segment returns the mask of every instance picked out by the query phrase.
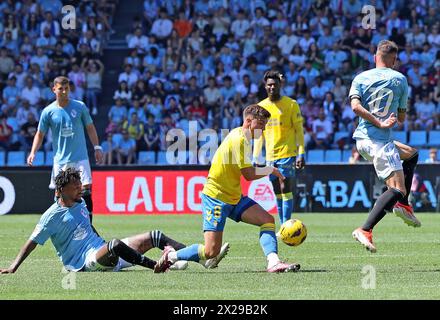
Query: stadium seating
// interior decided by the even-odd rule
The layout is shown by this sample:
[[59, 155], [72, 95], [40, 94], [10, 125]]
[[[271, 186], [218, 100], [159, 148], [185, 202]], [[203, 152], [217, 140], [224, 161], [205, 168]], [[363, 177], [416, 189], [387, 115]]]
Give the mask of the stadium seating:
[[326, 163], [337, 163], [341, 162], [341, 150], [327, 150], [325, 153], [325, 157], [324, 159]]
[[409, 140], [408, 144], [409, 143], [412, 146], [423, 146], [427, 144], [427, 132], [425, 131], [410, 131]]
[[430, 131], [429, 134], [429, 138], [428, 145], [431, 146], [440, 146], [440, 131]]
[[310, 163], [323, 163], [324, 161], [324, 151], [322, 150], [309, 150], [307, 154], [307, 162]]
[[166, 158], [166, 152], [164, 151], [159, 151], [157, 154], [157, 161], [156, 163], [160, 165], [167, 165], [168, 163], [168, 162]]
[[431, 150], [427, 149], [420, 149], [418, 150], [419, 154], [419, 158], [418, 163], [425, 163], [425, 162], [429, 157], [429, 151]]
[[4, 151], [0, 151], [0, 166], [4, 166], [5, 164], [5, 153]]
[[343, 150], [342, 157], [342, 162], [344, 163], [348, 163], [352, 152], [351, 150]]
[[25, 152], [23, 151], [9, 151], [7, 157], [7, 165], [10, 166], [24, 166], [25, 164]]
[[45, 165], [47, 165], [52, 166], [53, 164], [53, 160], [54, 154], [53, 156], [53, 151], [48, 151], [47, 153], [46, 151], [45, 158]]
[[35, 156], [33, 163], [34, 166], [41, 166], [45, 164], [45, 155], [43, 151], [38, 151]]
[[156, 155], [154, 151], [140, 151], [138, 155], [138, 164], [141, 165], [152, 165], [156, 163], [156, 159], [155, 161]]
[[392, 134], [393, 139], [405, 144], [407, 143], [407, 132], [405, 131], [393, 131]]

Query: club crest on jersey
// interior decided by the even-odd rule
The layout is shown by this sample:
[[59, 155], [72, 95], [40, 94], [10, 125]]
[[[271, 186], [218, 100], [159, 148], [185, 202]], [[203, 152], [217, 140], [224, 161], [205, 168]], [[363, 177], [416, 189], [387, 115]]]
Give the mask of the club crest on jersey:
[[71, 115], [74, 119], [77, 115], [77, 113], [75, 109], [74, 108], [71, 112]]
[[400, 85], [400, 80], [396, 79], [392, 79], [391, 81], [391, 85], [393, 86], [397, 86], [396, 87]]
[[86, 218], [88, 218], [88, 214], [84, 208], [80, 208], [82, 209], [80, 211], [82, 215]]

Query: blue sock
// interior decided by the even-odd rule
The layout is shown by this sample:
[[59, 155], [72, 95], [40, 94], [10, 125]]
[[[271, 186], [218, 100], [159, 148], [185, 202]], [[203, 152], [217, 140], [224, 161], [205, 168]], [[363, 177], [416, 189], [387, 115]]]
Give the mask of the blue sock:
[[275, 224], [273, 223], [267, 223], [260, 226], [260, 244], [262, 248], [265, 255], [266, 256], [270, 253], [277, 253], [277, 242], [275, 234]]
[[192, 245], [176, 251], [178, 260], [182, 260], [198, 262], [201, 260], [206, 260], [205, 255], [205, 249], [204, 245], [196, 244]]
[[292, 192], [288, 192], [290, 193], [282, 194], [283, 212], [283, 222], [284, 222], [290, 219], [293, 211], [293, 197]]
[[284, 221], [283, 214], [283, 202], [282, 195], [280, 194], [276, 194], [276, 198], [278, 214], [279, 215], [280, 223], [281, 225]]

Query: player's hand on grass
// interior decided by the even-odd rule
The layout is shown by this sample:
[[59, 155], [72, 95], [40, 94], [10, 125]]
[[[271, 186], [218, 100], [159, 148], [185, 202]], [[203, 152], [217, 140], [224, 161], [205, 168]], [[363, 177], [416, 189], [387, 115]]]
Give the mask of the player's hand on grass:
[[380, 123], [380, 127], [383, 129], [388, 129], [393, 127], [397, 121], [397, 117], [396, 117], [395, 113], [391, 113], [389, 117], [385, 120], [381, 122]]
[[35, 157], [35, 154], [34, 153], [30, 153], [27, 159], [27, 163], [30, 167], [31, 166], [33, 165], [33, 161]]
[[97, 164], [102, 164], [103, 162], [103, 154], [102, 150], [95, 150], [95, 159]]
[[296, 160], [295, 165], [296, 169], [303, 169], [305, 166], [305, 161], [304, 156], [298, 156]]

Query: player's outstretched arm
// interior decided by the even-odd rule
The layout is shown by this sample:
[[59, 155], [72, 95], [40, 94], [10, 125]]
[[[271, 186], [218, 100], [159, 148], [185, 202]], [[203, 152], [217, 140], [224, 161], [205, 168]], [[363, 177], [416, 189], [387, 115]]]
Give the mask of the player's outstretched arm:
[[360, 99], [357, 97], [352, 97], [351, 100], [351, 106], [354, 113], [358, 116], [366, 120], [371, 123], [375, 126], [382, 129], [386, 129], [390, 128], [394, 126], [397, 120], [395, 113], [391, 113], [389, 117], [383, 121], [381, 121], [377, 118], [375, 116], [362, 106]]
[[18, 268], [21, 264], [37, 246], [37, 243], [31, 240], [28, 240], [21, 249], [17, 256], [9, 268], [5, 269], [0, 269], [0, 274], [6, 274], [15, 273]]
[[38, 151], [41, 146], [44, 139], [44, 133], [38, 130], [34, 137], [33, 144], [29, 155], [27, 159], [27, 163], [30, 167], [31, 166], [33, 165], [33, 161], [35, 157], [36, 152]]
[[95, 126], [91, 123], [86, 126], [86, 130], [90, 140], [95, 150], [95, 159], [97, 164], [99, 164], [103, 163], [103, 155], [102, 148], [99, 144], [99, 141]]
[[251, 181], [259, 179], [268, 175], [272, 174], [278, 177], [280, 181], [280, 185], [284, 186], [284, 182], [283, 181], [285, 178], [279, 171], [277, 168], [271, 166], [268, 166], [264, 167], [251, 167], [243, 168], [240, 170], [242, 175], [247, 181]]

